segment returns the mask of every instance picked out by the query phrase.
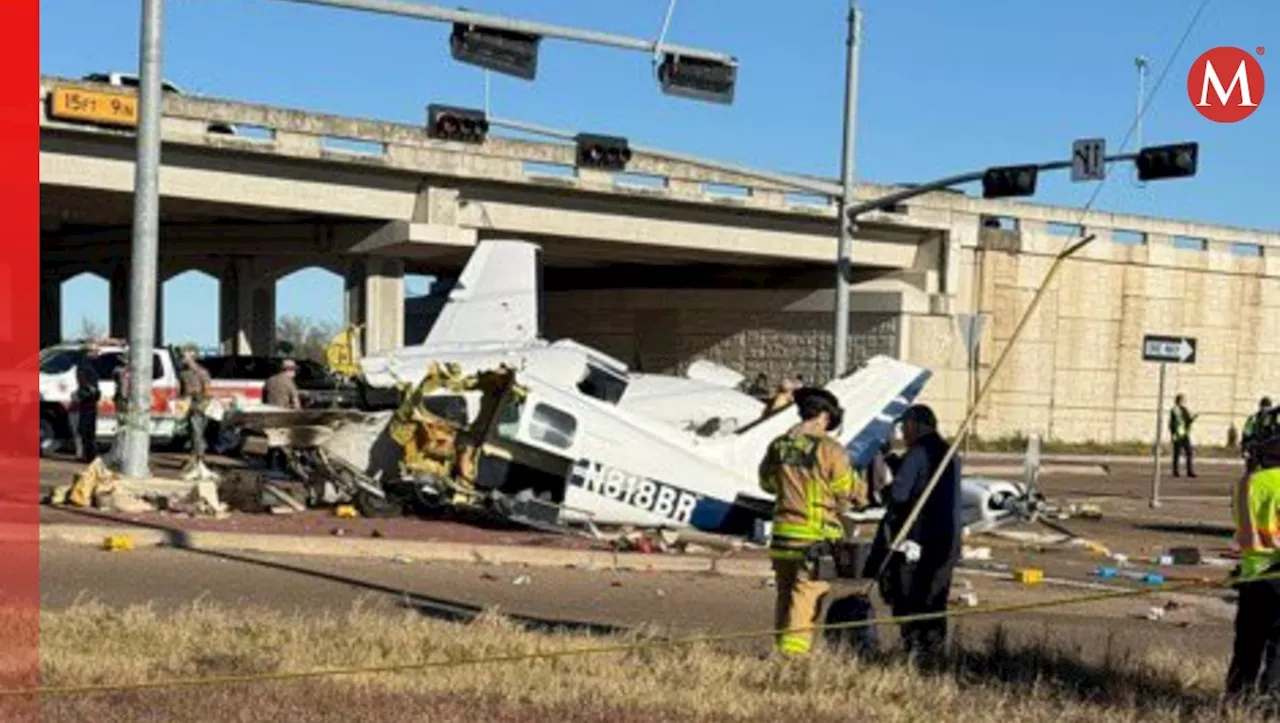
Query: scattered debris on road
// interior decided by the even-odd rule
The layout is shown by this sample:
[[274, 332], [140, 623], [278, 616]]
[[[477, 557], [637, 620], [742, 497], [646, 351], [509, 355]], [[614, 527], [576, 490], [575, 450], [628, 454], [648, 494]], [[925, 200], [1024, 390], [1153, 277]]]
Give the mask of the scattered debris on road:
[[121, 551], [134, 549], [132, 538], [123, 535], [110, 536], [105, 538], [103, 544], [103, 549], [107, 551]]

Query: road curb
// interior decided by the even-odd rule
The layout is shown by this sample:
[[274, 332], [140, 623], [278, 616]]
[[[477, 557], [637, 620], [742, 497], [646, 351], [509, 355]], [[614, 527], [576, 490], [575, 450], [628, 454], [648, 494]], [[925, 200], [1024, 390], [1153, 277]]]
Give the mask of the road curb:
[[[1042, 465], [1052, 464], [1071, 465], [1147, 464], [1151, 463], [1152, 459], [1150, 455], [1123, 455], [1101, 454], [1095, 455], [1067, 453], [1041, 453], [1040, 458]], [[1025, 458], [1025, 452], [982, 452], [974, 451], [963, 455], [964, 459], [975, 462], [1003, 462], [1021, 464]], [[1243, 460], [1237, 457], [1204, 457], [1197, 455], [1195, 459], [1195, 465], [1222, 466], [1235, 465], [1243, 469]], [[1167, 455], [1162, 455], [1162, 460], [1167, 463], [1169, 459]]]
[[357, 539], [156, 529], [129, 525], [89, 525], [56, 523], [40, 525], [40, 540], [100, 546], [107, 537], [125, 535], [131, 539], [135, 547], [162, 546], [213, 552], [242, 552], [268, 554], [308, 555], [360, 559], [403, 559], [426, 562], [455, 562], [543, 567], [573, 567], [586, 569], [697, 573], [747, 577], [765, 577], [773, 574], [768, 559], [719, 558], [710, 556], [619, 553], [596, 550], [553, 549], [513, 545], [491, 545], [375, 539]]

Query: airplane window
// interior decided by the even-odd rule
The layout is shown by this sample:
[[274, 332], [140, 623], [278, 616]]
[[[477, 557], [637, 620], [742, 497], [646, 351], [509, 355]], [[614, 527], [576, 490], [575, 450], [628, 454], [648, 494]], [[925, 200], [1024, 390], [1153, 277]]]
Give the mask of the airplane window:
[[617, 404], [628, 386], [626, 379], [594, 365], [588, 364], [588, 375], [578, 385], [578, 390], [583, 394], [611, 404]]
[[497, 433], [499, 437], [507, 439], [514, 439], [519, 428], [520, 418], [523, 407], [523, 403], [517, 400], [513, 395], [504, 401], [498, 414], [497, 425]]
[[468, 425], [468, 407], [466, 398], [459, 395], [432, 395], [425, 398], [423, 403], [429, 412], [445, 420], [464, 426]]
[[530, 422], [529, 434], [534, 439], [561, 449], [568, 449], [572, 444], [576, 428], [576, 419], [571, 415], [567, 413], [543, 404], [539, 404], [535, 406]]

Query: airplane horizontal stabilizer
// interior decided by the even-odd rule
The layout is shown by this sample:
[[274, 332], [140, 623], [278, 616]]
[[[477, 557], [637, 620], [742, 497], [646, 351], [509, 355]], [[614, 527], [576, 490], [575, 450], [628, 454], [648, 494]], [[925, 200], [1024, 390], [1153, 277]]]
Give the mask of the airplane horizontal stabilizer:
[[[879, 445], [890, 437], [894, 420], [919, 395], [931, 373], [923, 368], [885, 356], [876, 356], [850, 375], [832, 382], [824, 387], [836, 395], [844, 409], [843, 425], [837, 436], [850, 453], [850, 462], [861, 467], [869, 463]], [[759, 457], [772, 439], [783, 434], [800, 421], [792, 404], [739, 430], [734, 439], [734, 454], [740, 460], [750, 460], [752, 474]]]
[[929, 370], [886, 356], [876, 356], [853, 375], [829, 383], [826, 388], [836, 395], [845, 411], [843, 424], [838, 436], [848, 451], [851, 464], [860, 469], [870, 464], [880, 446], [892, 437], [894, 421], [916, 400], [931, 376]]

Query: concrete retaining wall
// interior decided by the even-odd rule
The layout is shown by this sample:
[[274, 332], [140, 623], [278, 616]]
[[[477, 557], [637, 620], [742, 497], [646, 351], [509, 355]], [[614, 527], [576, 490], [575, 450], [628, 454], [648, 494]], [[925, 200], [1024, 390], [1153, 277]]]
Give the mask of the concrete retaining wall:
[[[1206, 249], [1180, 248], [1167, 236], [1150, 235], [1144, 244], [1118, 244], [1106, 232], [1077, 258], [1065, 262], [994, 384], [989, 400], [981, 409], [976, 431], [987, 438], [1034, 432], [1067, 442], [1150, 441], [1154, 438], [1159, 366], [1141, 361], [1141, 341], [1144, 334], [1188, 335], [1199, 340], [1195, 365], [1169, 365], [1165, 409], [1177, 392], [1185, 393], [1191, 411], [1202, 414], [1192, 435], [1201, 444], [1225, 444], [1230, 424], [1238, 429], [1264, 393], [1280, 394], [1280, 264], [1264, 255], [1244, 255], [1219, 243]], [[962, 250], [961, 300], [965, 307], [990, 315], [981, 339], [979, 380], [986, 379], [1066, 238], [1044, 232], [1022, 231], [1013, 250], [997, 250], [990, 241]], [[937, 405], [943, 420], [956, 425], [963, 417], [966, 388], [965, 355], [949, 317], [915, 318], [906, 357], [936, 370], [924, 397]], [[938, 342], [949, 333], [957, 340], [949, 345]]]

